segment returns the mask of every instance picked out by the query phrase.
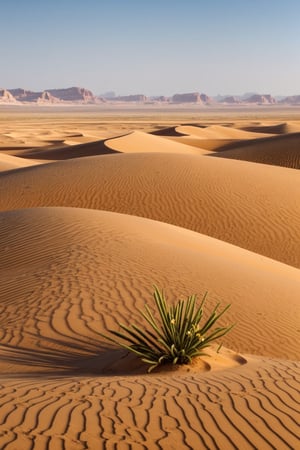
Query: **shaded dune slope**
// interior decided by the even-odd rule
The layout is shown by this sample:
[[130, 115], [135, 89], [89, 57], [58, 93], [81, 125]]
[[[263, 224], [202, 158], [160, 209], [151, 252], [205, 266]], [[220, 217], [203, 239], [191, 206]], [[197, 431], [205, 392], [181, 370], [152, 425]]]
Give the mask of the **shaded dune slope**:
[[203, 139], [239, 140], [250, 139], [256, 139], [265, 136], [261, 133], [246, 131], [228, 126], [217, 125], [213, 125], [205, 127], [202, 127], [190, 125], [183, 125], [176, 127], [177, 133], [188, 135], [196, 136]]
[[300, 183], [298, 172], [291, 169], [256, 164], [219, 158], [210, 158], [192, 155], [168, 154], [151, 154], [121, 154], [70, 160], [39, 166], [21, 169], [12, 173], [0, 174], [0, 209], [4, 210], [44, 206], [67, 206], [107, 210], [146, 217], [187, 228], [225, 241], [300, 268]]
[[88, 156], [93, 156], [107, 154], [113, 154], [118, 152], [111, 149], [105, 145], [105, 140], [98, 141], [80, 144], [72, 145], [71, 146], [65, 145], [47, 149], [43, 148], [38, 148], [22, 151], [22, 157], [30, 159], [34, 158], [42, 160], [61, 160], [77, 158]]
[[118, 152], [127, 153], [156, 152], [175, 153], [198, 154], [208, 152], [201, 152], [201, 149], [195, 149], [190, 143], [180, 142], [172, 142], [168, 139], [138, 131], [135, 131], [128, 134], [116, 137], [98, 141], [69, 146], [65, 145], [59, 147], [46, 149], [40, 148], [33, 149], [22, 151], [22, 158], [38, 158], [42, 160], [61, 160], [77, 158], [88, 156], [93, 156], [120, 153]]
[[197, 147], [210, 151], [218, 151], [227, 145], [234, 143], [237, 145], [237, 143], [242, 142], [246, 139], [251, 141], [269, 135], [260, 133], [248, 132], [241, 129], [237, 129], [231, 126], [215, 125], [206, 126], [186, 125], [182, 125], [175, 128], [177, 134], [176, 138], [170, 134], [169, 139], [185, 144]]
[[237, 144], [231, 143], [217, 150], [221, 153], [214, 153], [213, 156], [225, 158], [241, 160], [279, 166], [287, 167], [296, 169], [300, 169], [300, 133], [291, 133], [293, 134], [288, 134], [264, 138], [254, 141], [247, 141]]
[[258, 122], [260, 123], [251, 124], [246, 126], [242, 126], [241, 129], [245, 131], [253, 132], [258, 133], [283, 134], [299, 132], [300, 128], [299, 124], [298, 124], [291, 122], [286, 123], [286, 122], [281, 123], [272, 125], [268, 124], [264, 124], [263, 122]]

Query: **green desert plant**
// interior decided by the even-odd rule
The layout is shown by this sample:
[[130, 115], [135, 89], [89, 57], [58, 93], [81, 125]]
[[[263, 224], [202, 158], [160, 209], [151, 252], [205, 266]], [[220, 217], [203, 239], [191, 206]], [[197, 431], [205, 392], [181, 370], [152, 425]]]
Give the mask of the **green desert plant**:
[[155, 318], [149, 307], [145, 304], [145, 311], [140, 311], [142, 315], [149, 325], [148, 329], [142, 329], [140, 326], [133, 324], [129, 326], [119, 323], [122, 331], [108, 330], [114, 338], [104, 335], [105, 338], [134, 353], [140, 357], [142, 361], [150, 365], [148, 372], [150, 372], [158, 366], [162, 364], [170, 363], [175, 364], [189, 364], [193, 357], [204, 355], [203, 349], [210, 346], [211, 342], [225, 335], [232, 329], [234, 325], [222, 327], [212, 328], [220, 317], [227, 311], [230, 305], [227, 305], [222, 311], [218, 312], [219, 302], [201, 327], [200, 324], [203, 314], [203, 308], [207, 293], [204, 296], [199, 306], [196, 305], [196, 295], [189, 296], [186, 301], [180, 300], [173, 306], [168, 304], [164, 295], [155, 285], [154, 287], [154, 297], [156, 305], [160, 318], [159, 323]]

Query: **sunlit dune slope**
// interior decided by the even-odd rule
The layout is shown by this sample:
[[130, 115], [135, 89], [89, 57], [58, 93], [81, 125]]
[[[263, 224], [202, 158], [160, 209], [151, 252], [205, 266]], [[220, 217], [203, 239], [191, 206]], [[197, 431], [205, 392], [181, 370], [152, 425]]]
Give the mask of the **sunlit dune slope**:
[[300, 179], [297, 171], [290, 169], [225, 159], [191, 155], [147, 153], [143, 154], [122, 154], [76, 159], [21, 169], [15, 172], [0, 174], [0, 209], [4, 210], [42, 206], [68, 206], [108, 210], [146, 217], [187, 228], [225, 241], [297, 267], [300, 267]]
[[0, 172], [5, 171], [16, 169], [23, 167], [32, 166], [38, 164], [40, 164], [36, 161], [32, 160], [30, 161], [26, 159], [10, 155], [3, 153], [0, 152]]
[[235, 128], [231, 126], [213, 125], [206, 126], [186, 125], [176, 126], [173, 134], [169, 132], [169, 139], [173, 141], [201, 148], [203, 155], [206, 149], [207, 152], [221, 149], [225, 146], [234, 142], [237, 146], [237, 142], [243, 142], [245, 139], [250, 140], [254, 140], [265, 136], [269, 136], [269, 134], [250, 132]]
[[[0, 371], [7, 373], [19, 371], [72, 371], [102, 373], [118, 356], [99, 333], [116, 326], [118, 322], [141, 322], [139, 310], [146, 303], [153, 304], [152, 296], [153, 282], [165, 289], [169, 300], [197, 292], [200, 297], [208, 290], [207, 309], [211, 309], [218, 300], [232, 305], [222, 323], [237, 323], [236, 329], [223, 340], [226, 346], [236, 351], [291, 359], [297, 357], [298, 347], [297, 343], [299, 318], [298, 296], [300, 287], [299, 270], [283, 264], [194, 232], [143, 218], [100, 211], [71, 208], [40, 208], [4, 212], [0, 213], [0, 294], [1, 320]], [[123, 370], [132, 371], [135, 366], [127, 366], [124, 361]], [[67, 348], [68, 358], [63, 356]]]
[[280, 166], [292, 168], [296, 169], [300, 169], [300, 133], [292, 133], [265, 138], [253, 141], [247, 141], [237, 144], [230, 144], [223, 148], [221, 152], [213, 155], [218, 157], [227, 158], [247, 161]]
[[41, 148], [25, 150], [21, 153], [24, 158], [38, 158], [42, 160], [60, 160], [83, 157], [119, 153], [138, 153], [147, 152], [154, 153], [159, 152], [174, 153], [197, 154], [204, 154], [208, 153], [200, 148], [196, 149], [189, 143], [172, 142], [168, 139], [138, 131], [121, 136], [104, 140], [69, 146], [64, 145], [60, 147], [45, 149]]
[[204, 127], [195, 126], [191, 125], [182, 125], [177, 127], [176, 126], [176, 131], [181, 134], [195, 136], [202, 139], [219, 139], [223, 140], [228, 139], [232, 140], [255, 139], [259, 138], [265, 135], [259, 132], [246, 131], [241, 129], [237, 129], [229, 126], [216, 125], [212, 125]]
[[142, 152], [159, 153], [163, 152], [166, 153], [200, 154], [200, 149], [196, 149], [189, 145], [172, 141], [164, 137], [149, 134], [138, 131], [134, 131], [134, 132], [118, 138], [107, 140], [105, 144], [110, 148], [117, 151], [125, 153], [144, 153]]

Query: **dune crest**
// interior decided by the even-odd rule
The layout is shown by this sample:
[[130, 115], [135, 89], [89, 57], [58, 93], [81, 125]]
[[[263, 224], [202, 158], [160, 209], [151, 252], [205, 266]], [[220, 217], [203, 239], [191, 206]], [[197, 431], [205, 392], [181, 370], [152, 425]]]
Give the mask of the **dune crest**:
[[[300, 268], [300, 205], [298, 201], [300, 197], [300, 182], [297, 170], [219, 158], [211, 158], [195, 155], [143, 153], [139, 154], [118, 154], [63, 161], [19, 170], [15, 173], [0, 174], [0, 210], [4, 210], [42, 206], [67, 206], [107, 210], [141, 216], [187, 228], [225, 241]], [[20, 186], [26, 186], [20, 197]]]
[[228, 158], [266, 164], [286, 167], [296, 169], [300, 169], [300, 133], [291, 133], [282, 135], [274, 136], [253, 141], [247, 141], [237, 144], [231, 143], [220, 149], [217, 150], [220, 152], [212, 155], [224, 158]]
[[106, 141], [106, 146], [114, 150], [126, 153], [143, 153], [147, 152], [154, 153], [158, 153], [167, 152], [172, 154], [176, 153], [189, 154], [199, 154], [199, 151], [187, 145], [181, 143], [173, 142], [163, 137], [145, 133], [139, 131], [135, 131], [127, 135], [112, 139]]

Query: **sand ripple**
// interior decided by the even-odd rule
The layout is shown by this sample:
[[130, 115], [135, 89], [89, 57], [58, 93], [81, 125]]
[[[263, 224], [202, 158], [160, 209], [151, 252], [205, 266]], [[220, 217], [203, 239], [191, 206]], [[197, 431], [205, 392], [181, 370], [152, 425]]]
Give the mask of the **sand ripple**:
[[296, 398], [299, 391], [299, 364], [274, 360], [253, 360], [250, 364], [234, 370], [204, 375], [158, 377], [154, 375], [149, 377], [132, 377], [102, 378], [76, 377], [63, 379], [14, 379], [1, 381], [0, 432], [0, 445], [3, 450], [24, 449], [64, 449], [68, 450], [100, 448], [145, 449], [234, 449], [238, 448], [249, 449], [259, 448], [268, 449], [296, 449], [298, 444], [299, 403]]

